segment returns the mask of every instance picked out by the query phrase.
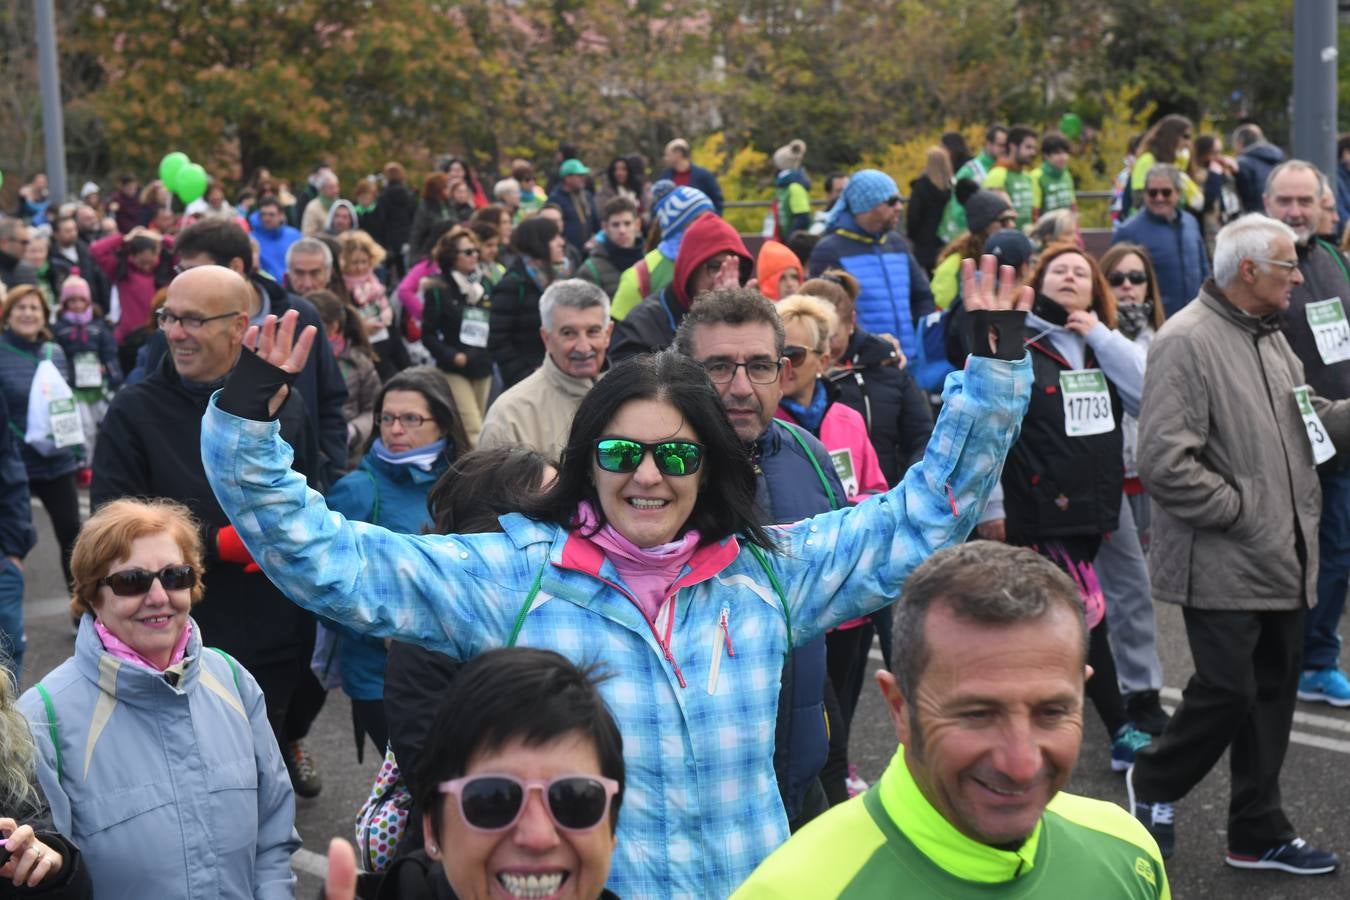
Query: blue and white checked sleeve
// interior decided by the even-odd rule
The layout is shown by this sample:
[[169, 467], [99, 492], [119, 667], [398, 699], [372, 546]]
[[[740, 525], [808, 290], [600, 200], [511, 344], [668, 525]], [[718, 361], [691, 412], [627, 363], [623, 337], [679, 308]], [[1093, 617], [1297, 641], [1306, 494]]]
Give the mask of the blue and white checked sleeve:
[[521, 548], [505, 534], [453, 535], [402, 535], [377, 526], [351, 521], [328, 509], [321, 494], [308, 488], [303, 477], [289, 468], [293, 454], [275, 423], [245, 420], [218, 409], [213, 398], [204, 416], [201, 430], [203, 464], [216, 497], [254, 559], [277, 587], [297, 604], [363, 634], [401, 638], [464, 660], [505, 642], [535, 575], [546, 561], [550, 543], [545, 539]]
[[897, 599], [907, 575], [934, 551], [966, 540], [999, 479], [1008, 451], [1018, 437], [1034, 380], [1029, 357], [1013, 362], [971, 356], [965, 371], [949, 374], [944, 391], [944, 404], [921, 462], [910, 468], [897, 487], [852, 507], [812, 517], [776, 531], [785, 552], [771, 558], [790, 603], [794, 644], [801, 645], [825, 630]]

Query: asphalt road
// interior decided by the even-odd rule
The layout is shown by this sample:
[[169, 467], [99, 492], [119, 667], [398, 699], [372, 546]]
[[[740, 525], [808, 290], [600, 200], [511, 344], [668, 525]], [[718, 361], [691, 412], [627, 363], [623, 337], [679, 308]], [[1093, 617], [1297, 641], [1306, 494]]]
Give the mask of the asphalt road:
[[[1229, 777], [1223, 762], [1177, 808], [1178, 850], [1168, 867], [1174, 897], [1237, 900], [1327, 900], [1350, 897], [1350, 875], [1308, 877], [1234, 870], [1223, 864]], [[1350, 710], [1335, 710], [1322, 704], [1300, 704], [1282, 779], [1286, 810], [1303, 837], [1350, 860], [1350, 727]], [[297, 800], [297, 825], [305, 846], [293, 860], [301, 882], [297, 896], [308, 899], [319, 896], [324, 853], [331, 836], [352, 837], [352, 820], [368, 792], [379, 762], [368, 745], [364, 765], [356, 761], [349, 706], [341, 691], [333, 691], [307, 742], [324, 778], [324, 789], [318, 798]], [[40, 506], [33, 507], [41, 542], [27, 562], [26, 616], [29, 645], [22, 681], [25, 688], [71, 654], [73, 636], [50, 527]], [[882, 772], [897, 744], [877, 688], [870, 679], [858, 707], [850, 746], [861, 776], [871, 782]], [[1068, 788], [1074, 792], [1125, 804], [1123, 777], [1110, 771], [1108, 740], [1098, 718], [1088, 709], [1082, 754]], [[1163, 703], [1174, 706], [1192, 669], [1179, 610], [1160, 605], [1158, 622], [1166, 686]], [[874, 651], [873, 671], [880, 664]]]

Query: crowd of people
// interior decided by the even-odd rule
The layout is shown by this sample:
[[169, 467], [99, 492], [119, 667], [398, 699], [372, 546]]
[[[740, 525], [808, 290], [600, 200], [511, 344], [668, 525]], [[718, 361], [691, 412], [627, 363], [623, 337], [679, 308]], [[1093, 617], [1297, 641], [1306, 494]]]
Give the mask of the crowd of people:
[[[448, 156], [415, 187], [398, 162], [354, 182], [318, 165], [300, 190], [261, 169], [231, 199], [220, 182], [180, 209], [162, 184], [125, 176], [108, 197], [92, 182], [66, 203], [34, 175], [0, 232], [0, 893], [112, 897], [292, 897], [296, 801], [322, 792], [322, 758], [305, 740], [331, 689], [349, 697], [357, 753], [384, 761], [348, 843], [332, 846], [327, 897], [872, 897], [905, 880], [918, 895], [1166, 897], [1179, 803], [1229, 750], [1233, 769], [1227, 864], [1301, 874], [1333, 872], [1337, 856], [1307, 843], [1284, 813], [1278, 780], [1298, 700], [1350, 706], [1337, 635], [1350, 577], [1350, 269], [1339, 224], [1350, 219], [1350, 137], [1334, 174], [1285, 156], [1250, 123], [1223, 142], [1171, 114], [1136, 139], [1117, 181], [1109, 249], [1097, 258], [1079, 227], [1068, 137], [992, 124], [977, 155], [954, 132], [931, 150], [906, 199], [892, 175], [872, 168], [830, 175], [815, 202], [802, 140], [779, 147], [767, 235], [748, 241], [725, 219], [719, 182], [677, 138], [653, 178], [639, 153], [594, 170], [566, 143], [545, 170], [517, 159], [495, 180]], [[30, 499], [45, 508], [71, 597], [74, 653], [17, 697], [24, 656], [24, 558], [38, 541]], [[885, 662], [877, 679], [898, 738], [894, 759], [872, 786], [849, 761], [849, 739], [875, 640]], [[1082, 743], [1086, 699], [1103, 724], [1127, 809], [1063, 792]], [[1154, 602], [1180, 604], [1196, 669], [1173, 715], [1163, 709]]]

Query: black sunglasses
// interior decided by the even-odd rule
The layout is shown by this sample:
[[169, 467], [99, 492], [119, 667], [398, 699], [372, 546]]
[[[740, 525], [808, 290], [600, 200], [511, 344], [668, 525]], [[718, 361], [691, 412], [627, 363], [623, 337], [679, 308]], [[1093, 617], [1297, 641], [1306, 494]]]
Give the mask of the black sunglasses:
[[794, 366], [799, 366], [803, 364], [809, 351], [809, 348], [796, 345], [786, 345], [783, 350], [782, 356], [790, 362]]
[[545, 798], [548, 815], [558, 827], [570, 831], [588, 831], [602, 823], [619, 788], [617, 781], [600, 776], [564, 775], [545, 781], [526, 781], [511, 775], [497, 775], [487, 774], [454, 779], [438, 784], [440, 791], [458, 797], [462, 820], [474, 830], [490, 832], [504, 831], [516, 823], [522, 815], [529, 792], [538, 788]]
[[1174, 193], [1174, 188], [1161, 188], [1159, 189], [1146, 189], [1147, 196], [1151, 198], [1170, 198]]
[[195, 569], [189, 564], [169, 565], [156, 572], [140, 568], [132, 568], [112, 573], [96, 582], [100, 586], [108, 586], [116, 596], [136, 596], [148, 593], [155, 579], [159, 580], [162, 587], [166, 590], [174, 590], [190, 588], [196, 584], [197, 578]]
[[1131, 284], [1138, 285], [1146, 284], [1148, 279], [1146, 273], [1142, 270], [1133, 270], [1129, 271], [1118, 271], [1110, 273], [1107, 277], [1109, 284], [1113, 287], [1120, 287], [1128, 280]]
[[682, 476], [695, 474], [702, 467], [704, 448], [694, 441], [678, 440], [664, 441], [650, 444], [624, 438], [609, 438], [596, 441], [596, 463], [602, 470], [614, 473], [631, 473], [638, 469], [647, 453], [651, 452], [658, 470], [666, 476]]

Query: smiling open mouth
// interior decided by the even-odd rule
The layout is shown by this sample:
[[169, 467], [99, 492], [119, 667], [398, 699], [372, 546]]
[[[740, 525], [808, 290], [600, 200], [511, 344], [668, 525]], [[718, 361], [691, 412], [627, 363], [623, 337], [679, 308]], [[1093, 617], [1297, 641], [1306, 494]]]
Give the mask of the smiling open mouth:
[[653, 499], [639, 498], [628, 498], [627, 502], [636, 509], [645, 510], [660, 509], [668, 505], [670, 501]]
[[497, 875], [497, 880], [508, 893], [523, 900], [541, 900], [558, 892], [569, 874], [564, 871], [549, 873], [538, 873], [526, 875], [502, 872]]

